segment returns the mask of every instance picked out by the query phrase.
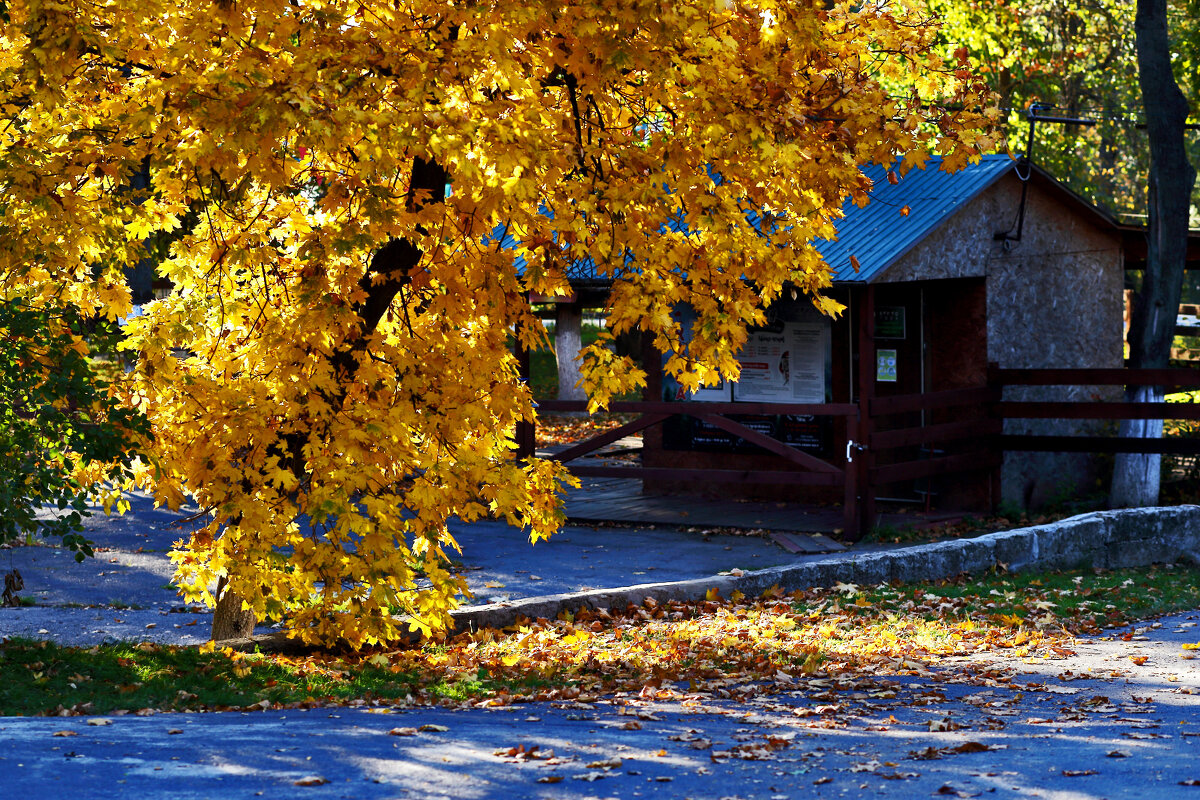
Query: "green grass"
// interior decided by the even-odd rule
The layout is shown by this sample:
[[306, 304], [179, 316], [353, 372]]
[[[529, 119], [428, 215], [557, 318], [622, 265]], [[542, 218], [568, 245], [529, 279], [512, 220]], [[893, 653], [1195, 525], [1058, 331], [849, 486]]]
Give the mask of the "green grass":
[[13, 638], [0, 644], [0, 716], [50, 714], [66, 709], [85, 714], [102, 714], [120, 710], [244, 709], [265, 700], [273, 706], [344, 703], [357, 699], [401, 700], [409, 696], [457, 699], [490, 693], [497, 687], [485, 677], [468, 685], [427, 685], [412, 673], [394, 672], [385, 665], [375, 666], [368, 659], [352, 664], [333, 659], [319, 660], [221, 652], [201, 652], [200, 648], [143, 644], [104, 645], [83, 649]]
[[[1180, 565], [1158, 565], [1146, 568], [1105, 571], [1081, 569], [1049, 573], [990, 574], [985, 576], [964, 576], [940, 582], [864, 588], [849, 595], [843, 609], [861, 616], [878, 616], [903, 611], [916, 611], [928, 619], [984, 614], [1016, 625], [1052, 617], [1074, 630], [1089, 631], [1178, 611], [1200, 608], [1200, 568]], [[810, 613], [821, 605], [820, 596], [797, 603], [797, 611]], [[863, 606], [852, 605], [861, 598]]]
[[[370, 653], [355, 657], [329, 654], [301, 657], [204, 651], [198, 647], [122, 644], [73, 649], [25, 639], [0, 641], [0, 715], [99, 714], [141, 710], [215, 710], [345, 704], [360, 700], [462, 703], [479, 699], [538, 694], [541, 690], [571, 687], [579, 680], [579, 664], [587, 661], [589, 644], [569, 643], [579, 632], [564, 632], [561, 658], [530, 662], [533, 655], [520, 647], [521, 633], [484, 632], [483, 638], [427, 645], [417, 650]], [[1200, 608], [1200, 568], [1164, 565], [1140, 569], [1101, 571], [1085, 569], [1051, 573], [992, 574], [916, 584], [863, 587], [844, 585], [794, 594], [791, 604], [799, 626], [822, 625], [834, 619], [849, 620], [851, 630], [897, 630], [916, 619], [954, 623], [967, 619], [1001, 630], [1028, 628], [1090, 632], [1171, 612]], [[741, 624], [737, 615], [715, 614], [702, 603], [679, 607], [685, 618], [706, 618], [717, 627], [723, 618]], [[467, 665], [485, 640], [508, 644], [492, 655], [492, 667]], [[636, 621], [626, 620], [611, 632], [622, 639], [637, 639]]]

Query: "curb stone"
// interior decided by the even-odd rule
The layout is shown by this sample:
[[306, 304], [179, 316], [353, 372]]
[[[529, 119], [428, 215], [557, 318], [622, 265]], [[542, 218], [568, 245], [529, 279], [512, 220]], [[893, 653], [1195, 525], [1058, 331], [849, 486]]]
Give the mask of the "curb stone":
[[[1066, 569], [1087, 566], [1110, 569], [1183, 561], [1200, 565], [1200, 504], [1093, 512], [1042, 525], [981, 535], [973, 538], [917, 545], [876, 553], [842, 553], [795, 564], [748, 571], [739, 576], [724, 574], [705, 578], [549, 595], [461, 608], [451, 613], [454, 624], [452, 633], [513, 626], [521, 619], [555, 618], [561, 613], [587, 608], [622, 608], [651, 598], [658, 602], [703, 600], [713, 588], [726, 598], [737, 591], [748, 597], [757, 597], [776, 585], [786, 592], [845, 583], [872, 585], [895, 582], [908, 583], [949, 578], [962, 573], [981, 573], [1001, 564], [1011, 572]], [[281, 632], [252, 638], [219, 642], [218, 646], [242, 650], [309, 651]]]
[[754, 598], [776, 585], [786, 592], [845, 583], [872, 585], [894, 582], [908, 583], [947, 578], [963, 573], [981, 573], [1002, 563], [1009, 571], [1058, 570], [1084, 566], [1111, 569], [1181, 561], [1200, 564], [1200, 505], [1098, 511], [1043, 525], [982, 535], [975, 538], [917, 545], [880, 553], [846, 554], [732, 575], [545, 596], [462, 608], [452, 613], [456, 632], [513, 626], [520, 618], [554, 618], [564, 611], [640, 605], [648, 597], [658, 602], [702, 600], [712, 588], [727, 598], [735, 591]]

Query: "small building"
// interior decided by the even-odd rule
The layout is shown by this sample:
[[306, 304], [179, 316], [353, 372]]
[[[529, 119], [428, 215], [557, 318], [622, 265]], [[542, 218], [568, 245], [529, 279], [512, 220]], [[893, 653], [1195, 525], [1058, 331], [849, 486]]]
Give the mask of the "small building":
[[[858, 403], [865, 398], [886, 398], [984, 386], [989, 363], [1005, 368], [1119, 368], [1123, 365], [1124, 249], [1126, 235], [1113, 220], [1035, 167], [998, 154], [953, 174], [941, 171], [936, 160], [891, 184], [882, 168], [867, 168], [875, 186], [868, 206], [847, 204], [837, 240], [819, 246], [835, 277], [830, 295], [847, 307], [837, 320], [818, 315], [805, 298], [775, 303], [767, 328], [753, 332], [741, 357], [742, 377], [736, 384], [699, 392], [687, 399], [741, 403]], [[967, 508], [992, 508], [1002, 501], [1024, 508], [1096, 485], [1096, 458], [1088, 454], [1007, 453], [1000, 464], [981, 463], [958, 474], [879, 487], [879, 497]], [[735, 470], [797, 469], [730, 432], [689, 418], [674, 418], [644, 434], [643, 466], [653, 468], [679, 464], [684, 450], [689, 468]], [[830, 462], [844, 464], [859, 435], [843, 417], [756, 414], [742, 419], [749, 427]], [[874, 429], [954, 423], [987, 418], [987, 408], [976, 407], [900, 413], [874, 418]], [[1008, 421], [1005, 433], [1077, 433], [1090, 422]], [[730, 492], [732, 487], [700, 481], [647, 480], [647, 492]], [[749, 482], [736, 490], [746, 496], [797, 499], [797, 486]], [[1079, 388], [1009, 389], [1005, 399], [1078, 399]], [[954, 454], [915, 448], [875, 456], [883, 462]], [[830, 491], [807, 487], [801, 492], [812, 499], [842, 499]], [[683, 399], [668, 378], [657, 394], [665, 399]]]

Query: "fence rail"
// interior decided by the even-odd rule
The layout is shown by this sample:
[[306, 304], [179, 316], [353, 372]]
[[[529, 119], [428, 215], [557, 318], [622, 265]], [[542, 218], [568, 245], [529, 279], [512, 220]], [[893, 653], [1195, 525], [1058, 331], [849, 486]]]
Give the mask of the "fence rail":
[[[844, 505], [848, 527], [856, 522], [856, 474], [841, 463], [828, 461], [759, 432], [732, 418], [739, 415], [795, 415], [858, 418], [859, 404], [790, 404], [707, 402], [620, 401], [611, 403], [608, 410], [614, 413], [639, 414], [636, 418], [604, 433], [589, 438], [549, 457], [562, 463], [574, 461], [622, 438], [660, 424], [674, 416], [690, 416], [729, 433], [781, 459], [795, 468], [791, 470], [744, 470], [602, 465], [572, 465], [572, 473], [584, 477], [620, 477], [662, 481], [817, 486], [845, 490]], [[588, 410], [585, 401], [539, 401], [538, 408], [540, 412], [579, 413]], [[532, 446], [526, 445], [526, 455], [532, 455]]]
[[[579, 476], [639, 478], [643, 480], [812, 486], [843, 489], [847, 539], [858, 539], [876, 519], [876, 498], [881, 486], [981, 471], [990, 473], [993, 487], [998, 485], [999, 467], [1006, 452], [1025, 451], [1075, 453], [1146, 453], [1200, 455], [1200, 439], [1138, 439], [1110, 436], [1009, 434], [1004, 432], [1006, 420], [1200, 420], [1200, 403], [1117, 402], [1110, 399], [1071, 401], [1003, 400], [1004, 389], [1011, 387], [1130, 387], [1153, 386], [1176, 389], [1200, 389], [1200, 369], [1001, 369], [991, 365], [986, 385], [943, 391], [883, 397], [868, 396], [855, 403], [798, 404], [625, 401], [610, 403], [609, 412], [638, 415], [633, 419], [550, 456], [560, 462], [572, 462], [622, 438], [661, 424], [675, 416], [688, 415], [729, 433], [781, 459], [793, 469], [713, 469], [572, 464], [572, 471]], [[830, 459], [820, 458], [753, 429], [736, 419], [737, 415], [810, 415], [845, 419], [845, 452]], [[539, 412], [586, 413], [584, 401], [554, 401], [539, 402]], [[523, 455], [533, 456], [532, 430], [522, 437]]]

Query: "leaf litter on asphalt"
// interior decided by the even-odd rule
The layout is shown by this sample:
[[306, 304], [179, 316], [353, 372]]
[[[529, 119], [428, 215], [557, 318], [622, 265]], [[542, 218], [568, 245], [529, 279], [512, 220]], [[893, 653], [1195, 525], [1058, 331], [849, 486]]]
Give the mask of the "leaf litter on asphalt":
[[[711, 594], [704, 601], [643, 603], [622, 608], [586, 609], [551, 620], [526, 620], [506, 630], [483, 629], [441, 641], [395, 649], [378, 648], [356, 655], [323, 654], [292, 656], [215, 652], [211, 666], [169, 662], [173, 648], [143, 644], [116, 654], [114, 667], [136, 674], [140, 660], [160, 659], [153, 670], [170, 692], [151, 707], [263, 709], [321, 705], [415, 705], [500, 706], [535, 700], [587, 702], [620, 692], [634, 701], [709, 697], [735, 700], [803, 689], [819, 704], [790, 711], [821, 725], [838, 716], [841, 695], [851, 691], [878, 700], [896, 697], [898, 679], [926, 678], [950, 658], [961, 681], [985, 688], [1002, 684], [985, 660], [990, 655], [1049, 662], [1073, 654], [1076, 636], [1172, 610], [1200, 607], [1200, 571], [1182, 566], [1108, 572], [1086, 570], [1030, 576], [999, 574], [913, 585], [858, 586], [849, 582], [787, 594], [776, 588], [757, 598]], [[38, 713], [36, 692], [54, 688], [57, 673], [74, 678], [105, 652], [9, 642], [0, 643], [9, 686], [35, 693], [24, 713]], [[236, 683], [248, 697], [238, 702], [207, 700], [196, 681], [210, 681], [224, 688]], [[41, 706], [40, 713], [95, 715], [91, 700], [65, 706], [60, 699]], [[1002, 701], [983, 697], [977, 704], [997, 726], [1011, 713]], [[149, 682], [129, 678], [129, 701], [141, 698]], [[931, 731], [954, 729], [954, 720], [941, 715], [927, 723]], [[619, 721], [651, 726], [656, 718], [639, 715]], [[122, 689], [104, 695], [104, 702], [121, 703]], [[1044, 690], [1068, 695], [1072, 688], [1042, 684]], [[926, 702], [940, 702], [935, 691]]]

